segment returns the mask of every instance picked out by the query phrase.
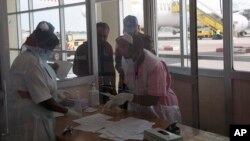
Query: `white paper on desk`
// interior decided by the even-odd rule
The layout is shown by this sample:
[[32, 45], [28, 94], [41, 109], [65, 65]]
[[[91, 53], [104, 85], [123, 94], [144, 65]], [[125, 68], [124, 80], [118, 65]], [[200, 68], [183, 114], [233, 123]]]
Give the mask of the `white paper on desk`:
[[58, 75], [56, 76], [60, 79], [62, 79], [66, 78], [66, 77], [73, 65], [73, 64], [67, 61], [63, 61], [57, 60], [54, 62], [56, 63], [60, 66], [59, 67], [56, 74]]
[[113, 121], [108, 121], [104, 120], [106, 121], [101, 121], [94, 124], [88, 125], [89, 126], [83, 125], [81, 125], [74, 127], [74, 129], [79, 130], [91, 132], [97, 132], [97, 131], [102, 129], [103, 128], [108, 125], [113, 124]]
[[143, 138], [143, 136], [144, 130], [151, 129], [154, 123], [144, 120], [136, 118], [130, 117], [129, 117], [113, 123], [114, 124], [112, 124], [105, 126], [105, 128], [97, 132], [102, 134], [99, 136], [103, 137], [107, 136], [107, 138], [117, 138], [125, 140], [130, 139], [142, 140]]
[[89, 116], [83, 117], [79, 119], [73, 120], [73, 121], [82, 125], [88, 125], [86, 126], [94, 124], [104, 121], [105, 121], [112, 118], [113, 117], [104, 114], [96, 113], [98, 114], [94, 114]]

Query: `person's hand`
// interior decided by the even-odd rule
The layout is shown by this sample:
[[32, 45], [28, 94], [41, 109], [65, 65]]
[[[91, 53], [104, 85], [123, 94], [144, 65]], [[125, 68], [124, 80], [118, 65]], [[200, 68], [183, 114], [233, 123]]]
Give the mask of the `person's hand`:
[[67, 99], [75, 99], [80, 97], [79, 92], [78, 91], [64, 90], [57, 90], [56, 92], [56, 96], [59, 102]]
[[63, 100], [67, 98], [67, 97], [64, 90], [60, 90], [62, 91], [57, 91], [57, 96], [58, 98]]
[[133, 100], [134, 96], [133, 94], [129, 93], [121, 93], [115, 96], [110, 97], [110, 100], [104, 105], [104, 109], [108, 108], [106, 109], [108, 109], [112, 107], [123, 105], [124, 103], [128, 101], [129, 102], [131, 102]]
[[65, 116], [71, 116], [78, 117], [82, 117], [82, 115], [74, 110], [69, 108], [68, 109], [67, 113], [65, 113]]
[[64, 90], [57, 90], [56, 95], [56, 100], [57, 102], [61, 102], [65, 100], [66, 100], [66, 99], [71, 97], [71, 94], [68, 92]]

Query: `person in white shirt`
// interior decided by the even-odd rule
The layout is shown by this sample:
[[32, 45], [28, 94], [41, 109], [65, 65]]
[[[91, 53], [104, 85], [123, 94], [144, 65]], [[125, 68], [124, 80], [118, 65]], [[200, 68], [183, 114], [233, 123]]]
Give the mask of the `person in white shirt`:
[[55, 98], [57, 91], [57, 87], [55, 71], [46, 63], [52, 56], [53, 49], [59, 44], [59, 40], [54, 33], [54, 29], [53, 25], [45, 21], [41, 21], [31, 35], [27, 39], [23, 45], [27, 49], [16, 57], [11, 67], [10, 78], [10, 95], [8, 100], [9, 104], [9, 110], [8, 108], [9, 116], [10, 140], [27, 141], [55, 141], [54, 127], [55, 123], [52, 111], [59, 112], [67, 115], [80, 116], [80, 114], [71, 109], [62, 106], [56, 102]]

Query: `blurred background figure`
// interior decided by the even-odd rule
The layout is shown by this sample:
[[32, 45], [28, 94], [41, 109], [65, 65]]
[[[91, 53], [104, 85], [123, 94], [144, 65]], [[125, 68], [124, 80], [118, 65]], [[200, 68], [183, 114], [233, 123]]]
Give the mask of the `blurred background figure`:
[[[145, 33], [140, 32], [140, 26], [138, 25], [138, 21], [136, 17], [132, 15], [129, 15], [125, 17], [123, 21], [123, 33], [126, 33], [130, 35], [136, 35], [141, 37], [143, 41], [144, 41], [148, 44], [145, 44], [144, 48], [150, 51], [151, 53], [156, 54], [156, 52], [153, 46], [153, 42], [152, 38], [148, 35], [144, 34]], [[116, 48], [115, 63], [116, 61], [115, 67], [119, 74], [119, 78], [118, 87], [119, 87], [118, 92], [123, 92], [126, 90], [126, 86], [123, 82], [124, 80], [124, 71], [123, 73], [121, 61], [122, 56]]]
[[[112, 47], [107, 41], [110, 29], [108, 25], [109, 24], [107, 24], [103, 22], [100, 22], [96, 24], [97, 28], [97, 33], [98, 53], [98, 61], [99, 81], [99, 90], [102, 92], [108, 92], [112, 94], [112, 95], [116, 95], [115, 72], [113, 55], [113, 51]], [[83, 44], [78, 47], [76, 51], [75, 56], [73, 67], [73, 72], [78, 76], [85, 76], [90, 75], [90, 71], [89, 64], [91, 61], [92, 57], [90, 53], [89, 52], [88, 46], [88, 42], [84, 42]], [[108, 96], [100, 95], [100, 103], [103, 104], [108, 100]]]

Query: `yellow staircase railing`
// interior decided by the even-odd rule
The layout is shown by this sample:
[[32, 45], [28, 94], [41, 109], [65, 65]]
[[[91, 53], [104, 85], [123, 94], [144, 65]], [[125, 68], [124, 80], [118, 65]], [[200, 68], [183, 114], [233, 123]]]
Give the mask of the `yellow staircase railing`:
[[[198, 22], [205, 26], [207, 26], [211, 27], [212, 30], [216, 32], [216, 31], [220, 30], [221, 32], [223, 31], [223, 27], [221, 19], [216, 18], [206, 13], [202, 10], [198, 8], [197, 9], [197, 18]], [[177, 2], [173, 2], [175, 3], [172, 3], [171, 12], [174, 13], [178, 13], [180, 12], [180, 8], [178, 3]], [[189, 9], [187, 5], [187, 10]]]
[[216, 31], [218, 30], [223, 31], [223, 28], [222, 21], [219, 20], [221, 19], [217, 19], [213, 17], [201, 10], [202, 9], [197, 8], [197, 17], [198, 23], [199, 21], [202, 25], [209, 26], [215, 31]]

